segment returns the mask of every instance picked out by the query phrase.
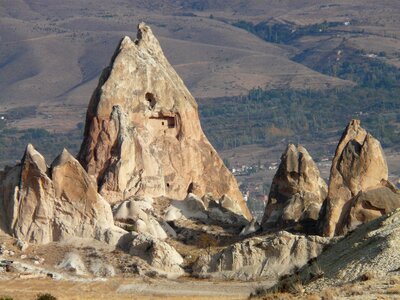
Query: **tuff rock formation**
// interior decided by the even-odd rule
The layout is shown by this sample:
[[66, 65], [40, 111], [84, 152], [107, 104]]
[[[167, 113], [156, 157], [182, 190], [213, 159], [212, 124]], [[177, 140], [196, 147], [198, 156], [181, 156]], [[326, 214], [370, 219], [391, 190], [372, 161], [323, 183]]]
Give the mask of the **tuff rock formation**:
[[200, 199], [200, 198], [190, 192], [183, 201], [172, 201], [170, 206], [165, 211], [164, 219], [169, 222], [187, 219], [198, 220], [205, 224], [209, 224], [219, 225], [223, 227], [232, 229], [238, 227], [242, 228], [250, 223], [240, 214], [235, 213], [230, 204], [234, 202], [225, 196], [220, 199], [214, 199], [208, 195]]
[[161, 274], [164, 273], [167, 275], [179, 276], [184, 274], [183, 268], [181, 266], [184, 261], [182, 257], [171, 245], [152, 236], [146, 234], [142, 234], [132, 233], [132, 240], [129, 244], [129, 253], [134, 256], [138, 256], [144, 260], [152, 267]]
[[342, 233], [346, 233], [353, 230], [361, 224], [366, 223], [391, 212], [400, 207], [400, 191], [389, 182], [382, 182], [382, 186], [364, 191], [359, 192], [351, 201], [349, 209], [344, 218], [343, 223], [339, 223], [337, 227], [338, 232]]
[[305, 287], [307, 292], [314, 292], [322, 290], [328, 286], [340, 286], [346, 283], [353, 283], [363, 279], [366, 274], [372, 274], [376, 278], [387, 276], [393, 276], [400, 268], [400, 256], [398, 250], [400, 246], [400, 210], [398, 209], [388, 214], [380, 217], [368, 223], [362, 225], [343, 238], [338, 238], [337, 242], [333, 243], [314, 260], [293, 275], [284, 279], [271, 289], [271, 291], [279, 290], [279, 286], [298, 282]]
[[13, 168], [5, 170], [1, 175], [0, 194], [1, 222], [3, 230], [23, 241], [41, 244], [57, 241], [70, 237], [93, 238], [113, 244], [116, 244], [121, 235], [125, 233], [122, 229], [115, 227], [110, 205], [97, 193], [96, 185], [76, 159], [65, 150], [55, 160], [50, 169], [46, 164], [44, 157], [34, 149], [32, 145], [28, 145], [21, 163]]
[[114, 220], [118, 222], [121, 226], [134, 231], [150, 235], [161, 240], [165, 240], [167, 238], [167, 234], [161, 226], [157, 219], [152, 215], [153, 211], [152, 203], [144, 200], [131, 199], [115, 205], [113, 209]]
[[217, 278], [246, 280], [264, 277], [271, 279], [276, 279], [283, 275], [291, 273], [294, 269], [302, 267], [311, 259], [315, 258], [323, 251], [324, 247], [334, 241], [333, 239], [316, 236], [302, 236], [289, 233], [285, 231], [281, 231], [274, 235], [260, 236], [247, 239], [236, 243], [214, 254], [204, 254], [198, 259], [193, 267], [193, 273], [195, 276]]
[[[346, 128], [342, 136], [338, 145], [332, 162], [327, 200], [321, 212], [321, 219], [323, 223], [323, 234], [327, 236], [331, 236], [345, 233], [344, 228], [350, 227], [354, 228], [355, 220], [359, 224], [373, 219], [369, 212], [365, 211], [368, 216], [362, 216], [361, 209], [371, 210], [371, 205], [376, 207], [377, 212], [373, 214], [377, 216], [382, 214], [382, 207], [387, 207], [384, 209], [390, 209], [396, 205], [388, 203], [384, 204], [387, 194], [390, 190], [383, 188], [388, 185], [388, 169], [384, 153], [379, 142], [362, 128], [359, 120], [352, 120]], [[384, 192], [378, 198], [376, 197], [380, 192]], [[348, 221], [350, 215], [354, 221]], [[392, 201], [390, 196], [387, 201]], [[374, 198], [372, 202], [368, 199]], [[371, 190], [375, 190], [373, 195]]]
[[233, 208], [240, 211], [247, 219], [251, 219], [251, 215], [238, 188], [236, 180], [226, 167], [203, 133], [199, 121], [197, 104], [185, 85], [165, 57], [157, 40], [149, 27], [142, 23], [138, 27], [137, 40], [133, 41], [128, 37], [123, 38], [114, 55], [109, 66], [104, 70], [88, 107], [84, 138], [79, 155], [79, 160], [90, 175], [96, 178], [100, 193], [111, 203], [119, 202], [135, 195], [161, 196], [181, 200], [190, 192], [200, 196], [210, 193], [217, 198], [227, 195], [234, 203]]
[[281, 162], [272, 182], [268, 200], [262, 222], [263, 230], [273, 230], [280, 229], [295, 230], [315, 234], [317, 230], [317, 223], [321, 206], [327, 195], [327, 186], [324, 180], [320, 177], [320, 173], [315, 163], [305, 148], [300, 145], [289, 144], [281, 158]]

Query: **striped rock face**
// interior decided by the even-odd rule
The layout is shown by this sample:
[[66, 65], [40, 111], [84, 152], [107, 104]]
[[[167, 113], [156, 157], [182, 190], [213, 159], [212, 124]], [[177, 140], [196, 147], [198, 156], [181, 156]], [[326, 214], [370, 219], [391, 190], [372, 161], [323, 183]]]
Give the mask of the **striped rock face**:
[[84, 139], [79, 155], [79, 160], [88, 173], [96, 179], [100, 193], [111, 203], [119, 202], [137, 195], [156, 197], [163, 196], [173, 199], [183, 200], [189, 192], [201, 197], [210, 193], [216, 198], [227, 197], [232, 201], [231, 210], [250, 219], [251, 215], [239, 190], [236, 180], [226, 167], [202, 131], [198, 115], [197, 103], [173, 68], [166, 59], [160, 46], [149, 27], [142, 23], [138, 27], [137, 39], [133, 41], [128, 37], [123, 38], [114, 55], [109, 66], [104, 70], [88, 107]]

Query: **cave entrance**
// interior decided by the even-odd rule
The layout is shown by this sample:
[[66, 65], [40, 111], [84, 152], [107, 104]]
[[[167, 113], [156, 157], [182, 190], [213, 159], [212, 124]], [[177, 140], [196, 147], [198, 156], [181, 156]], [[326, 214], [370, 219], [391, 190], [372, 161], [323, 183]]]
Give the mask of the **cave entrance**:
[[156, 104], [156, 100], [153, 94], [151, 93], [146, 93], [145, 96], [145, 98], [147, 102], [150, 109], [154, 109], [154, 108]]

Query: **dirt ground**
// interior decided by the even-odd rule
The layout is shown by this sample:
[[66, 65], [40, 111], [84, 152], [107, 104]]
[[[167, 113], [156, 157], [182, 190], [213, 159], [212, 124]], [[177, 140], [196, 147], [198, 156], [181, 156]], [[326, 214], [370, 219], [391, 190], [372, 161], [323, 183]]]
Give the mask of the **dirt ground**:
[[136, 279], [118, 279], [116, 278], [105, 281], [57, 281], [49, 279], [17, 279], [0, 281], [0, 297], [5, 296], [11, 297], [15, 300], [20, 300], [35, 299], [36, 295], [43, 293], [49, 293], [61, 300], [66, 299], [70, 300], [91, 299], [101, 300], [102, 299], [206, 299], [246, 299], [249, 295], [260, 283], [253, 282], [249, 283], [237, 282], [218, 282], [186, 280], [172, 281], [168, 280]]

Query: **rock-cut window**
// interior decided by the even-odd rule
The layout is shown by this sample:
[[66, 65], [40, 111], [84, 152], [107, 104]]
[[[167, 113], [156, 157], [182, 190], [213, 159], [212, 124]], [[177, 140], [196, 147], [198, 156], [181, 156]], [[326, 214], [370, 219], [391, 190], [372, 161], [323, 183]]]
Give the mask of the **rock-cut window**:
[[147, 102], [150, 109], [153, 109], [154, 108], [156, 104], [156, 100], [153, 94], [151, 93], [146, 93], [145, 97]]

